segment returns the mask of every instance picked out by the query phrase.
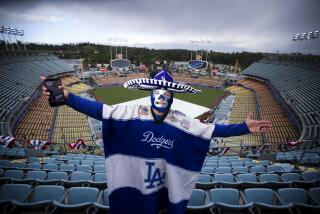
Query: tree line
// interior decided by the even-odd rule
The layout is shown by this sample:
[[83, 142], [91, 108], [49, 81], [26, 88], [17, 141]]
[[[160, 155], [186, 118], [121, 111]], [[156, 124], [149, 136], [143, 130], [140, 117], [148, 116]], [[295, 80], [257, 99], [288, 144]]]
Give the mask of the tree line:
[[[65, 59], [72, 59], [83, 58], [84, 67], [87, 68], [91, 65], [102, 64], [109, 64], [111, 58], [110, 51], [110, 46], [90, 43], [72, 43], [59, 45], [47, 44], [27, 43], [26, 47], [28, 51], [52, 52], [59, 57]], [[164, 60], [169, 63], [172, 61], [189, 61], [191, 58], [191, 51], [183, 49], [168, 49], [164, 50], [135, 47], [127, 47], [127, 54], [128, 58], [132, 63], [137, 65], [142, 64], [146, 64], [148, 65], [153, 64], [157, 61], [163, 62]], [[246, 69], [252, 63], [261, 59], [265, 56], [263, 53], [241, 52], [225, 53], [222, 52], [208, 51], [208, 61], [215, 64], [234, 65], [237, 59], [242, 69]], [[116, 48], [119, 54], [121, 48], [113, 46], [112, 49], [112, 60], [117, 56], [115, 56]], [[0, 50], [5, 50], [5, 46], [3, 40], [0, 43]], [[122, 52], [124, 59], [126, 54], [126, 47], [122, 47]], [[195, 51], [193, 51], [193, 60], [195, 57]]]

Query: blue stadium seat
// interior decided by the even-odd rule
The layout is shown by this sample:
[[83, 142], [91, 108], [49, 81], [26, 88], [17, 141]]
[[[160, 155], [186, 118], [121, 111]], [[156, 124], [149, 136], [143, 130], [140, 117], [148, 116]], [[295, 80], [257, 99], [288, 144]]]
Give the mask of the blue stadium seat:
[[230, 167], [220, 167], [216, 168], [215, 174], [216, 173], [231, 173], [232, 172], [232, 168]]
[[88, 172], [92, 172], [92, 167], [89, 165], [78, 165], [77, 164], [76, 171]]
[[240, 186], [238, 187], [243, 188], [252, 188], [263, 187], [265, 183], [263, 182], [259, 182], [257, 176], [255, 174], [247, 173], [245, 174], [240, 174], [236, 175], [236, 181], [241, 184], [239, 184]]
[[109, 203], [108, 189], [106, 189], [102, 191], [101, 192], [97, 201], [97, 202], [94, 203], [95, 208], [97, 209], [94, 213], [101, 211], [106, 213], [107, 212], [108, 212], [110, 208]]
[[271, 165], [267, 166], [267, 172], [270, 173], [280, 173], [284, 172], [281, 166], [277, 165]]
[[91, 187], [96, 187], [100, 189], [104, 189], [107, 188], [107, 180], [106, 173], [95, 173], [94, 177], [93, 175], [93, 180], [89, 180], [88, 182]]
[[311, 188], [309, 191], [314, 199], [318, 204], [319, 206], [320, 204], [320, 187], [314, 187], [316, 188]]
[[195, 185], [197, 189], [208, 189], [213, 188], [214, 184], [213, 186], [212, 177], [210, 175], [206, 174], [200, 174], [196, 182], [196, 185]]
[[53, 171], [54, 172], [49, 172], [48, 171], [47, 176], [45, 180], [40, 180], [39, 183], [42, 184], [52, 184], [50, 185], [62, 184], [66, 181], [68, 180], [68, 176], [67, 172]]
[[25, 168], [29, 170], [40, 170], [42, 166], [41, 165], [40, 163], [30, 162], [29, 164], [28, 162]]
[[34, 211], [36, 210], [40, 210], [45, 211], [46, 207], [52, 204], [54, 200], [60, 202], [62, 201], [65, 192], [65, 188], [61, 186], [47, 185], [39, 185], [41, 186], [36, 186], [27, 199], [21, 202], [15, 201], [11, 203], [15, 206], [13, 210], [14, 214], [16, 212], [30, 210]]
[[211, 175], [212, 174], [213, 176], [215, 169], [216, 168], [210, 167], [204, 167], [201, 169], [201, 173], [203, 174], [207, 174]]
[[0, 179], [0, 184], [8, 182], [12, 180], [13, 179], [21, 179], [24, 175], [23, 171], [21, 170], [5, 170], [2, 177]]
[[60, 171], [68, 172], [72, 172], [75, 171], [75, 166], [72, 164], [61, 164], [59, 170]]
[[106, 172], [106, 168], [105, 165], [94, 165], [93, 170], [94, 173], [100, 173], [104, 172], [105, 173]]
[[10, 167], [11, 165], [11, 161], [7, 160], [0, 160], [0, 167], [2, 168], [6, 167]]
[[57, 164], [52, 164], [54, 163], [50, 164], [44, 164], [42, 167], [43, 170], [48, 171], [55, 171], [59, 169], [57, 168], [59, 168]]
[[94, 160], [93, 159], [91, 160], [85, 159], [87, 160], [82, 160], [81, 163], [81, 165], [90, 165], [90, 166], [94, 165]]
[[191, 196], [188, 202], [187, 209], [187, 213], [204, 212], [208, 212], [210, 207], [212, 206], [212, 203], [206, 203], [206, 195], [204, 191], [205, 190], [197, 189], [193, 189]]
[[94, 163], [96, 166], [99, 165], [105, 165], [105, 161], [95, 161]]
[[266, 171], [264, 166], [254, 166], [250, 168], [250, 173], [257, 173], [255, 174], [265, 173]]
[[254, 205], [251, 201], [251, 203], [243, 204], [244, 199], [242, 198], [242, 194], [240, 194], [239, 190], [232, 188], [218, 188], [216, 189], [211, 189], [209, 193], [209, 201], [213, 203], [213, 207], [211, 209], [213, 214], [214, 213], [222, 213], [229, 212], [234, 213], [242, 211], [246, 212], [250, 208]]
[[312, 213], [316, 211], [316, 209], [319, 213], [320, 209], [320, 206], [309, 194], [306, 190], [299, 188], [283, 188], [278, 190], [278, 192], [280, 199], [283, 204], [286, 204], [293, 203], [294, 208], [300, 211], [300, 213], [302, 212], [306, 212], [311, 211]]
[[291, 182], [283, 182], [278, 174], [273, 174], [270, 173], [266, 174], [260, 174], [259, 177], [260, 181], [265, 183], [265, 187], [268, 188], [284, 188], [289, 187], [290, 183]]
[[11, 200], [22, 201], [26, 200], [31, 191], [31, 186], [27, 184], [5, 184], [0, 187], [0, 213], [9, 213], [9, 211], [13, 208], [8, 206], [11, 205], [11, 201]]
[[280, 200], [275, 192], [270, 189], [264, 188], [253, 188], [251, 189], [245, 189], [244, 192], [244, 198], [247, 204], [248, 203], [253, 202], [254, 206], [251, 210], [256, 213], [256, 208], [258, 212], [258, 213], [262, 213], [263, 211], [267, 213], [284, 212], [290, 213], [293, 203], [284, 205]]
[[11, 167], [18, 169], [24, 169], [26, 165], [26, 163], [24, 162], [12, 162], [11, 165]]
[[238, 187], [239, 183], [237, 182], [232, 174], [228, 173], [224, 174], [215, 174], [214, 177], [213, 182], [214, 180], [214, 186], [217, 187], [230, 188], [234, 188]]
[[249, 168], [247, 167], [236, 167], [232, 169], [232, 171], [234, 174], [249, 173]]
[[69, 179], [68, 181], [65, 181], [65, 185], [70, 187], [75, 186], [81, 186], [88, 185], [88, 183], [91, 179], [92, 181], [92, 177], [91, 173], [85, 172], [79, 172], [77, 171], [70, 174]]
[[65, 196], [61, 202], [55, 201], [53, 203], [53, 207], [54, 207], [52, 212], [60, 212], [62, 211], [73, 212], [77, 211], [90, 209], [90, 207], [94, 206], [94, 203], [98, 201], [99, 194], [99, 190], [97, 188], [87, 187], [73, 187], [69, 189], [66, 192]]

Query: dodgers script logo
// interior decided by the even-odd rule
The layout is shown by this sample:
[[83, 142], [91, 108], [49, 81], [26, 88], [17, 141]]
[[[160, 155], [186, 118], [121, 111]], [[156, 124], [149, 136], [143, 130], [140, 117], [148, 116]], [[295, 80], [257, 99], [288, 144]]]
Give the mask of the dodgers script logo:
[[149, 131], [143, 133], [143, 139], [141, 139], [141, 142], [145, 142], [152, 143], [149, 145], [154, 146], [158, 149], [162, 147], [169, 149], [172, 149], [173, 147], [174, 140], [166, 139], [163, 136], [159, 137], [155, 137], [153, 132]]

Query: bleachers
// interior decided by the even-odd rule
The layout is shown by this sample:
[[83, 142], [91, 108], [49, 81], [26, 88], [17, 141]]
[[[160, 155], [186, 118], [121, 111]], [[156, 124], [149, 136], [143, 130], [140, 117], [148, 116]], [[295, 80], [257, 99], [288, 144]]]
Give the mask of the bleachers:
[[270, 120], [272, 124], [272, 128], [270, 132], [265, 134], [266, 142], [270, 144], [281, 144], [286, 143], [292, 139], [298, 139], [298, 134], [295, 130], [292, 125], [289, 121], [289, 119], [281, 105], [276, 101], [271, 91], [266, 84], [255, 80], [249, 79], [239, 80], [238, 83], [243, 85], [254, 90], [257, 95], [260, 108], [261, 115], [261, 119]]
[[[248, 113], [252, 111], [253, 117], [253, 118], [257, 119], [258, 118], [258, 114], [256, 106], [257, 101], [253, 93], [249, 90], [243, 87], [239, 86], [232, 86], [227, 88], [228, 91], [235, 95], [235, 97], [230, 117], [229, 124], [240, 123], [241, 123], [245, 120]], [[234, 137], [223, 138], [224, 146], [239, 146], [241, 141], [243, 146], [248, 146], [261, 145], [263, 141], [262, 136], [262, 134], [249, 134], [251, 135], [247, 135]]]
[[305, 132], [303, 132], [301, 137], [306, 140], [319, 139], [320, 137], [320, 95], [318, 92], [320, 88], [319, 64], [314, 64], [299, 62], [285, 62], [277, 60], [271, 60], [265, 59], [253, 64], [243, 71], [242, 74], [252, 76], [254, 76], [268, 80], [272, 85], [281, 95], [287, 104], [294, 108], [302, 118]]
[[[211, 212], [216, 211], [246, 212], [258, 209], [262, 211], [274, 212], [280, 209], [282, 212], [295, 211], [302, 211], [306, 208], [316, 211], [320, 210], [319, 196], [320, 172], [311, 167], [304, 171], [287, 164], [279, 164], [266, 160], [257, 161], [249, 158], [242, 158], [238, 156], [220, 157], [215, 156], [211, 157], [207, 156], [205, 160], [202, 171], [197, 181], [187, 208], [187, 212], [194, 213], [198, 211]], [[10, 194], [0, 198], [0, 205], [7, 210], [18, 211], [25, 208], [30, 211], [43, 210], [49, 207], [54, 210], [70, 212], [85, 208], [91, 207], [92, 211], [108, 211], [107, 182], [106, 173], [95, 170], [100, 165], [108, 173], [104, 163], [104, 157], [100, 156], [70, 153], [65, 155], [56, 155], [50, 158], [36, 158], [18, 162], [23, 164], [17, 164], [17, 161], [10, 161], [0, 164], [0, 181], [1, 185], [0, 195], [7, 193], [7, 189], [22, 187], [16, 197]], [[66, 195], [62, 198], [63, 193], [76, 191], [78, 195], [96, 193], [93, 198], [85, 200], [86, 204], [74, 203], [71, 207]], [[235, 171], [241, 166], [247, 168], [246, 172]], [[58, 191], [59, 199], [55, 198], [52, 190]], [[268, 201], [269, 196], [274, 198], [277, 203]], [[65, 165], [71, 165], [72, 169], [66, 170]], [[48, 191], [48, 195], [41, 195], [42, 191]], [[90, 171], [80, 166], [90, 166]], [[287, 191], [291, 193], [290, 197], [286, 196]], [[47, 200], [38, 204], [34, 202]], [[210, 173], [203, 169], [211, 169]], [[305, 201], [299, 198], [306, 197]], [[52, 196], [57, 201], [53, 202]], [[301, 196], [296, 195], [298, 191]], [[261, 194], [266, 196], [260, 198]], [[19, 199], [14, 201], [9, 199]], [[49, 167], [55, 165], [55, 168]], [[37, 196], [39, 193], [42, 197]]]

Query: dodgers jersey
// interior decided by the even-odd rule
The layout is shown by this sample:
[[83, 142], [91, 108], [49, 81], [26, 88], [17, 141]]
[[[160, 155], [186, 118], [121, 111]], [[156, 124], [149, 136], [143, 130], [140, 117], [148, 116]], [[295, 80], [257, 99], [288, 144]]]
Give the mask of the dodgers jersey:
[[215, 126], [214, 124], [206, 124], [202, 123], [198, 120], [188, 117], [178, 111], [170, 110], [167, 116], [161, 124], [156, 124], [152, 116], [150, 107], [141, 105], [129, 106], [120, 105], [114, 106], [110, 106], [99, 102], [87, 100], [70, 93], [67, 101], [67, 105], [89, 116], [102, 121], [104, 148], [106, 163], [108, 188], [110, 208], [112, 213], [145, 213], [147, 214], [158, 213], [166, 209], [168, 213], [184, 213], [184, 212], [205, 158]]

